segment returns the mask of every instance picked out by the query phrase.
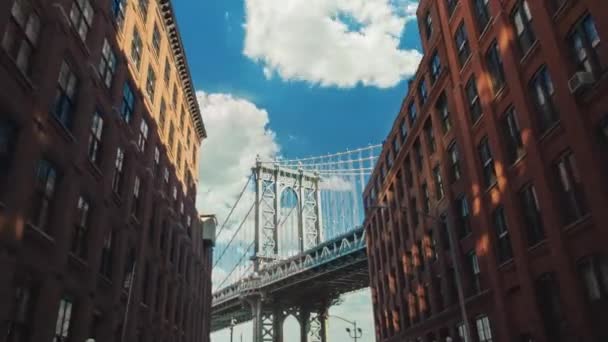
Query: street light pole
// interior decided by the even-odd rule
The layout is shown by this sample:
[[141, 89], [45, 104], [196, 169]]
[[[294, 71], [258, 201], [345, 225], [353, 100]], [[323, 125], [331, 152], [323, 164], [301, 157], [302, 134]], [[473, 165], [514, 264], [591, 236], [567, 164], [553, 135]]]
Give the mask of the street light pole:
[[339, 319], [343, 321], [352, 325], [353, 325], [353, 329], [352, 332], [350, 328], [345, 328], [346, 331], [352, 339], [356, 342], [358, 341], [358, 339], [362, 337], [362, 330], [361, 328], [357, 328], [357, 324], [356, 321], [351, 321], [339, 316], [333, 315], [329, 315], [326, 317], [331, 317]]
[[[466, 306], [464, 292], [461, 275], [460, 265], [457, 258], [456, 249], [456, 240], [451, 224], [450, 218], [446, 216], [445, 221], [448, 238], [450, 245], [450, 252], [454, 267], [455, 279], [457, 290], [459, 304], [464, 327], [464, 342], [471, 342], [471, 333]], [[414, 210], [415, 213], [432, 220], [437, 224], [441, 225], [444, 221], [442, 219], [431, 215]], [[388, 206], [374, 206], [370, 209], [388, 209]], [[408, 208], [401, 208], [406, 212]]]

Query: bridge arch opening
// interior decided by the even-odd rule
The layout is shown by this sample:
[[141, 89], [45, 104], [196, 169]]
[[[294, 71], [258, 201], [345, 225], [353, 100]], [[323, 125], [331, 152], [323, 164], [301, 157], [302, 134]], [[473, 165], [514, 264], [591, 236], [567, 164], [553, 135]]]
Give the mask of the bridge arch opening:
[[300, 214], [298, 193], [291, 187], [285, 187], [280, 194], [277, 236], [278, 242], [278, 255], [283, 258], [299, 254], [300, 250], [299, 221]]
[[286, 336], [290, 336], [294, 334], [293, 332], [299, 332], [301, 328], [300, 323], [297, 319], [293, 314], [289, 314], [285, 319], [282, 326], [283, 329], [284, 341]]

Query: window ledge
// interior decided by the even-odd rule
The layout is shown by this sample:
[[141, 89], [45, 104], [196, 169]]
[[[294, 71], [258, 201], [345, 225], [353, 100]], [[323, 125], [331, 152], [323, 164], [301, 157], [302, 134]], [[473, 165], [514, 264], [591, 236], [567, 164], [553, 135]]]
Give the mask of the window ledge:
[[490, 32], [495, 20], [494, 16], [490, 17], [486, 25], [480, 33], [478, 41], [480, 41], [484, 39], [489, 33], [487, 32]]
[[570, 7], [572, 1], [566, 0], [560, 7], [556, 9], [552, 17], [553, 21], [557, 21], [561, 19], [565, 14], [566, 13], [566, 9]]
[[59, 121], [55, 114], [51, 113], [49, 113], [50, 115], [52, 124], [61, 135], [63, 136], [65, 140], [72, 143], [76, 142], [76, 139], [70, 131], [63, 123]]
[[515, 267], [515, 261], [513, 257], [510, 258], [510, 259], [503, 262], [498, 265], [498, 269], [502, 271], [506, 271], [511, 270]]
[[112, 281], [107, 276], [102, 274], [98, 274], [98, 282], [101, 283], [102, 286], [109, 288], [112, 286]]
[[55, 245], [55, 239], [46, 232], [41, 229], [35, 225], [29, 222], [27, 223], [26, 224], [26, 234], [30, 235], [35, 239], [42, 243], [46, 244], [50, 246]]
[[568, 233], [574, 233], [584, 228], [584, 223], [586, 223], [590, 221], [592, 217], [590, 213], [587, 213], [582, 216], [576, 220], [564, 226], [564, 231]]
[[69, 262], [82, 271], [86, 271], [88, 268], [88, 264], [85, 260], [71, 252], [70, 252], [68, 256]]
[[32, 82], [30, 78], [19, 69], [13, 58], [8, 55], [3, 48], [0, 48], [0, 54], [3, 58], [0, 59], [1, 62], [6, 66], [7, 72], [11, 72], [17, 76], [15, 78], [25, 91], [29, 91], [31, 95], [31, 93], [35, 93], [38, 89], [34, 87]]
[[460, 68], [460, 72], [461, 76], [462, 76], [465, 70], [466, 68], [467, 70], [468, 65], [472, 63], [473, 54], [471, 52], [465, 61]]
[[103, 175], [101, 171], [98, 166], [87, 157], [87, 161], [86, 163], [91, 173], [97, 180], [101, 180], [103, 177]]
[[505, 80], [502, 85], [500, 89], [497, 91], [495, 93], [493, 101], [496, 102], [500, 101], [501, 100], [508, 94], [509, 90], [508, 85]]
[[497, 189], [495, 190], [500, 191], [498, 184], [498, 177], [496, 177], [492, 182], [491, 184], [486, 187], [485, 192], [487, 194], [489, 194], [492, 190]]
[[531, 56], [533, 56], [540, 48], [540, 44], [538, 39], [536, 39], [532, 44], [528, 50], [522, 57], [520, 60], [520, 64], [525, 64], [528, 60], [532, 58]]
[[122, 200], [119, 194], [114, 190], [112, 190], [112, 198], [115, 203], [120, 207], [122, 204]]
[[479, 125], [480, 127], [483, 117], [484, 119], [485, 113], [482, 112], [477, 119], [473, 122], [472, 121], [472, 126], [471, 128], [472, 130], [476, 130]]
[[539, 142], [544, 142], [545, 140], [549, 140], [550, 138], [556, 134], [557, 134], [558, 128], [561, 128], [561, 122], [558, 118], [555, 122], [542, 133], [539, 139]]
[[528, 252], [532, 254], [538, 254], [542, 253], [542, 251], [546, 249], [547, 243], [547, 238], [545, 237], [540, 241], [533, 245], [528, 247]]
[[519, 164], [523, 163], [522, 162], [525, 158], [527, 156], [527, 152], [523, 152], [509, 167], [508, 170], [511, 170], [517, 168]]

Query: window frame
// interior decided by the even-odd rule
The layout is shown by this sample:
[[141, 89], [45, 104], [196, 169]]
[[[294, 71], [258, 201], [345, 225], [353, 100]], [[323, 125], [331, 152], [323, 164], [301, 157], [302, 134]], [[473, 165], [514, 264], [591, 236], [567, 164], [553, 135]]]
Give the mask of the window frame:
[[123, 174], [124, 166], [125, 152], [121, 147], [117, 147], [117, 149], [114, 166], [114, 171], [112, 181], [112, 190], [114, 194], [120, 196], [120, 191], [122, 187]]
[[70, 337], [73, 316], [72, 313], [73, 303], [73, 299], [69, 296], [64, 295], [60, 300], [58, 308], [58, 313], [55, 326], [55, 330], [53, 338], [53, 342], [61, 342], [68, 341]]
[[[535, 32], [532, 23], [533, 23], [533, 19], [527, 0], [520, 0], [511, 13], [511, 21], [521, 56], [526, 56], [530, 50], [535, 44], [537, 40]], [[521, 29], [522, 30], [517, 26], [521, 25]]]
[[482, 138], [477, 147], [478, 155], [482, 172], [484, 184], [487, 189], [497, 183], [497, 179], [496, 172], [495, 168], [494, 161], [489, 143], [489, 140], [487, 136]]
[[522, 219], [526, 234], [528, 247], [534, 246], [540, 243], [546, 239], [544, 228], [544, 224], [542, 216], [542, 210], [540, 206], [535, 187], [532, 183], [528, 183], [521, 188], [518, 193], [518, 196], [522, 213]]
[[466, 83], [465, 88], [465, 92], [467, 97], [469, 116], [473, 125], [478, 122], [483, 114], [483, 110], [481, 106], [481, 102], [478, 91], [477, 86], [476, 76], [473, 74]]
[[457, 214], [457, 218], [458, 238], [462, 239], [468, 236], [472, 233], [471, 224], [471, 213], [466, 194], [460, 194], [456, 199], [457, 205], [456, 207], [458, 215]]
[[553, 173], [555, 178], [556, 190], [559, 193], [558, 197], [561, 208], [562, 221], [564, 225], [569, 225], [581, 219], [587, 215], [589, 210], [582, 182], [582, 177], [577, 165], [576, 159], [572, 151], [568, 150], [563, 153], [553, 162]]
[[32, 202], [32, 210], [29, 219], [31, 224], [32, 224], [42, 231], [49, 232], [49, 222], [53, 214], [53, 210], [52, 209], [59, 180], [59, 175], [55, 165], [47, 159], [39, 159], [36, 168], [36, 174], [34, 198]]
[[116, 71], [117, 62], [117, 58], [115, 53], [107, 38], [104, 38], [98, 71], [101, 78], [106, 88], [110, 89], [112, 84], [113, 79]]
[[136, 67], [136, 69], [140, 69], [143, 49], [143, 44], [140, 33], [139, 32], [136, 27], [134, 27], [133, 32], [133, 37], [131, 43], [131, 51], [130, 55], [132, 60]]
[[146, 92], [151, 102], [154, 103], [155, 96], [156, 90], [156, 74], [152, 66], [152, 64], [149, 64], [146, 79]]
[[[560, 116], [554, 101], [555, 87], [551, 76], [546, 65], [542, 65], [532, 77], [529, 83], [530, 93], [532, 97], [532, 101], [537, 111], [536, 120], [539, 132], [543, 134], [552, 128], [559, 122]], [[540, 102], [545, 102], [544, 104]]]
[[123, 88], [122, 94], [121, 109], [120, 114], [122, 118], [126, 123], [130, 123], [132, 119], [133, 115], [135, 111], [135, 104], [136, 100], [132, 85], [129, 81], [125, 81]]
[[470, 59], [471, 53], [470, 45], [468, 39], [468, 35], [464, 21], [462, 21], [456, 30], [454, 37], [455, 43], [456, 45], [458, 58], [461, 69], [467, 62]]
[[497, 41], [493, 41], [490, 46], [486, 52], [485, 56], [485, 60], [488, 67], [493, 91], [495, 95], [499, 93], [506, 85], [506, 81], [502, 59]]
[[17, 66], [21, 73], [27, 76], [31, 76], [31, 67], [33, 56], [37, 53], [37, 49], [41, 30], [41, 21], [40, 16], [29, 0], [14, 1], [7, 23], [6, 29], [3, 35], [2, 44], [3, 49]]
[[55, 94], [54, 103], [52, 110], [53, 117], [67, 130], [71, 130], [73, 122], [73, 118], [77, 103], [79, 81], [78, 77], [68, 62], [64, 59], [61, 65], [58, 77]]
[[450, 170], [452, 183], [456, 182], [462, 178], [462, 172], [460, 162], [460, 153], [456, 141], [453, 141], [448, 148], [448, 152], [450, 160]]
[[433, 54], [429, 61], [429, 66], [431, 85], [434, 85], [435, 83], [438, 79], [441, 74], [442, 70], [442, 67], [440, 57], [438, 51], [436, 50]]
[[92, 26], [93, 20], [95, 14], [95, 10], [91, 4], [90, 0], [73, 0], [72, 5], [69, 16], [69, 20], [71, 25], [78, 35], [83, 43], [86, 43], [87, 37], [90, 30]]
[[87, 250], [88, 252], [87, 243], [89, 229], [91, 205], [88, 199], [84, 196], [80, 195], [77, 202], [77, 214], [74, 226], [70, 251], [72, 254], [83, 260], [87, 257]]
[[[567, 41], [571, 50], [572, 62], [575, 64], [577, 71], [591, 72], [595, 77], [599, 77], [604, 69], [601, 62], [598, 47], [601, 43], [601, 39], [599, 35], [595, 21], [590, 13], [586, 13], [580, 17], [570, 30], [567, 36]], [[589, 29], [593, 29], [596, 39], [597, 40], [591, 39]], [[580, 46], [574, 43], [574, 38], [577, 37], [580, 39]], [[592, 26], [588, 26], [589, 22]]]
[[505, 143], [505, 147], [508, 160], [511, 165], [521, 158], [525, 153], [522, 136], [518, 118], [517, 112], [513, 106], [511, 106], [505, 112], [500, 122]]
[[499, 265], [500, 264], [506, 263], [514, 258], [508, 224], [504, 206], [500, 205], [492, 212], [492, 223], [493, 223], [496, 240], [496, 245]]

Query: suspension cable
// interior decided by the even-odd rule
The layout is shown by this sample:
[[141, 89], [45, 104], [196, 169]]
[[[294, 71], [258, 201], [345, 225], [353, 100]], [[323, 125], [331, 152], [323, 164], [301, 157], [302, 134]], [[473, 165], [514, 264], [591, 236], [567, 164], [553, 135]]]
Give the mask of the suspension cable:
[[244, 218], [241, 222], [238, 228], [235, 232], [227, 245], [219, 256], [218, 259], [214, 264], [212, 268], [215, 268], [222, 258], [234, 240], [237, 234], [239, 233], [250, 214], [253, 209], [255, 205], [255, 201], [251, 206]]
[[[254, 244], [254, 242], [252, 242], [245, 251], [239, 260], [228, 274], [223, 280], [217, 288], [217, 289], [221, 289], [221, 288], [224, 284], [230, 277], [238, 267], [251, 248]], [[249, 269], [251, 267], [250, 265]]]
[[215, 237], [217, 241], [217, 239], [220, 235], [229, 220], [235, 209], [242, 197], [248, 186], [251, 181], [253, 175], [250, 175], [245, 185], [239, 195], [238, 198], [235, 203], [232, 207], [228, 215], [221, 226]]

